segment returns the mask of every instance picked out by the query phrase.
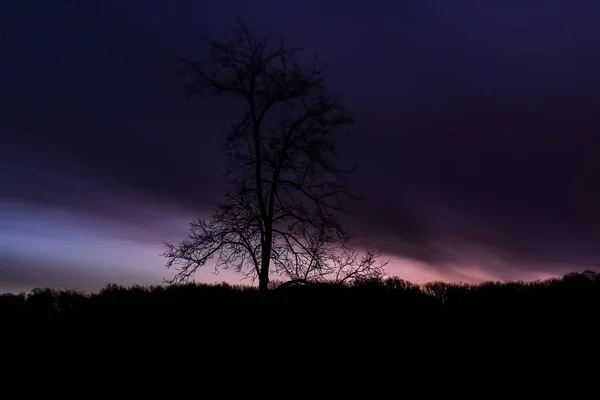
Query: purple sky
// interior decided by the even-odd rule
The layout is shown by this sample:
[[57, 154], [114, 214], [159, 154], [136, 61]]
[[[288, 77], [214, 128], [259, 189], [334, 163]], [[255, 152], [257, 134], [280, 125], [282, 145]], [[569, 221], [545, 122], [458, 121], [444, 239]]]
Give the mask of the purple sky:
[[[390, 272], [413, 281], [443, 280], [528, 279], [588, 268], [600, 268], [600, 33], [598, 1], [422, 0], [411, 2], [371, 1], [163, 1], [141, 0], [64, 1], [5, 0], [0, 7], [0, 76], [0, 291], [49, 286], [96, 290], [108, 282], [149, 284], [168, 276], [161, 256], [162, 240], [179, 241], [186, 233], [188, 220], [209, 211], [224, 189], [222, 134], [237, 113], [229, 100], [206, 97], [186, 104], [174, 56], [204, 57], [201, 34], [228, 38], [238, 12], [257, 32], [278, 34], [319, 54], [331, 89], [340, 92], [356, 118], [353, 141], [345, 144], [348, 160], [360, 164], [355, 183], [367, 200], [354, 205], [348, 223], [359, 245], [378, 245], [390, 260]], [[209, 267], [198, 276], [198, 280], [237, 280], [228, 274], [213, 276]]]

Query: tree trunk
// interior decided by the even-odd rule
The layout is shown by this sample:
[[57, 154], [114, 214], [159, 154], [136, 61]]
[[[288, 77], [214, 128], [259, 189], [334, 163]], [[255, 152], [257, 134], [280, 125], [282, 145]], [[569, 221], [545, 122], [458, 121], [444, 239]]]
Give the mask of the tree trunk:
[[261, 261], [261, 265], [262, 264], [260, 273], [258, 277], [259, 281], [259, 290], [260, 292], [264, 292], [268, 291], [269, 277], [269, 267], [270, 257], [267, 257], [263, 256]]
[[260, 272], [258, 277], [259, 281], [259, 291], [264, 292], [268, 291], [269, 277], [269, 272], [271, 253], [272, 233], [269, 227], [267, 231], [265, 239], [262, 246], [261, 259], [261, 267]]
[[269, 281], [268, 277], [263, 277], [261, 273], [261, 276], [259, 276], [259, 292], [264, 292], [268, 291], [268, 287]]

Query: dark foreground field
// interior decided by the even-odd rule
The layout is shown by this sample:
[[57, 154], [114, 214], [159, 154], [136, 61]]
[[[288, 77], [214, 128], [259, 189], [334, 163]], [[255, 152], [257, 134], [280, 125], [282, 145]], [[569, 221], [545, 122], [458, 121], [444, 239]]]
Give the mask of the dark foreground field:
[[409, 398], [426, 393], [456, 391], [481, 397], [492, 397], [508, 388], [517, 388], [524, 397], [525, 387], [534, 388], [533, 396], [548, 392], [558, 395], [559, 391], [571, 398], [600, 396], [599, 357], [600, 274], [586, 271], [561, 278], [530, 283], [489, 283], [478, 285], [453, 285], [434, 283], [420, 287], [396, 278], [339, 286], [323, 284], [275, 289], [265, 294], [249, 288], [220, 285], [190, 285], [163, 287], [122, 287], [110, 285], [96, 294], [87, 295], [71, 291], [36, 289], [27, 294], [7, 294], [0, 296], [0, 324], [6, 345], [3, 352], [6, 357], [26, 359], [30, 374], [39, 366], [46, 373], [55, 369], [69, 374], [87, 372], [87, 378], [96, 376], [91, 367], [132, 382], [140, 371], [161, 377], [163, 389], [173, 379], [211, 386], [215, 381], [206, 378], [205, 370], [224, 379], [245, 379], [256, 373], [272, 385], [290, 385], [305, 389], [319, 385], [332, 385], [340, 390], [361, 387], [387, 391], [386, 387], [403, 386], [402, 394]]

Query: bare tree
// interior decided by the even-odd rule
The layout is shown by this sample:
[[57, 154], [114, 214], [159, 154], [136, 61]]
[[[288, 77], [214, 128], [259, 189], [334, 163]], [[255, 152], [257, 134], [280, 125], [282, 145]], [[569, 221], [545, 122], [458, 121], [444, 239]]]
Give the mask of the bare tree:
[[223, 41], [209, 40], [209, 61], [206, 65], [184, 58], [179, 59], [184, 68], [180, 73], [187, 78], [185, 87], [189, 95], [208, 91], [218, 95], [225, 94], [239, 98], [244, 106], [244, 113], [226, 134], [225, 149], [229, 159], [227, 172], [232, 178], [233, 188], [209, 219], [198, 219], [192, 223], [189, 236], [178, 245], [166, 243], [167, 268], [177, 268], [172, 282], [186, 281], [211, 259], [216, 260], [216, 268], [231, 269], [253, 279], [258, 278], [260, 290], [267, 290], [271, 273], [277, 274], [291, 281], [316, 281], [331, 278], [340, 282], [381, 273], [383, 266], [374, 262], [375, 252], [368, 252], [364, 259], [347, 247], [349, 236], [335, 216], [341, 210], [343, 197], [352, 197], [347, 179], [353, 169], [341, 168], [334, 162], [337, 158], [334, 142], [335, 132], [353, 122], [339, 100], [328, 92], [324, 85], [322, 70], [316, 67], [303, 68], [297, 60], [302, 48], [286, 46], [282, 40], [257, 37], [239, 18], [234, 40]]

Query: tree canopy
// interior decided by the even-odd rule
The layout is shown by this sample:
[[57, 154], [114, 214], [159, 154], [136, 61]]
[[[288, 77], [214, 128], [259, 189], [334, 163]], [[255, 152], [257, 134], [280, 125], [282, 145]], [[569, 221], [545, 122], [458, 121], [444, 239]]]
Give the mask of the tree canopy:
[[315, 65], [303, 66], [299, 60], [303, 47], [287, 46], [283, 40], [257, 36], [240, 19], [233, 40], [209, 40], [209, 61], [202, 63], [181, 57], [186, 93], [191, 96], [207, 91], [216, 95], [230, 95], [242, 101], [243, 113], [225, 134], [225, 147], [228, 157], [227, 173], [232, 179], [232, 186], [210, 218], [192, 221], [189, 236], [176, 246], [167, 242], [167, 267], [177, 269], [173, 282], [185, 281], [210, 260], [214, 259], [218, 268], [231, 269], [253, 279], [259, 278], [259, 288], [267, 290], [271, 272], [292, 282], [311, 282], [325, 280], [343, 281], [382, 276], [383, 265], [377, 263], [378, 252], [369, 250], [362, 254], [349, 247], [350, 234], [342, 227], [338, 217], [344, 199], [355, 197], [349, 187], [348, 179], [354, 168], [341, 167], [336, 149], [336, 140], [341, 130], [354, 122], [339, 99], [324, 86], [323, 70]]

